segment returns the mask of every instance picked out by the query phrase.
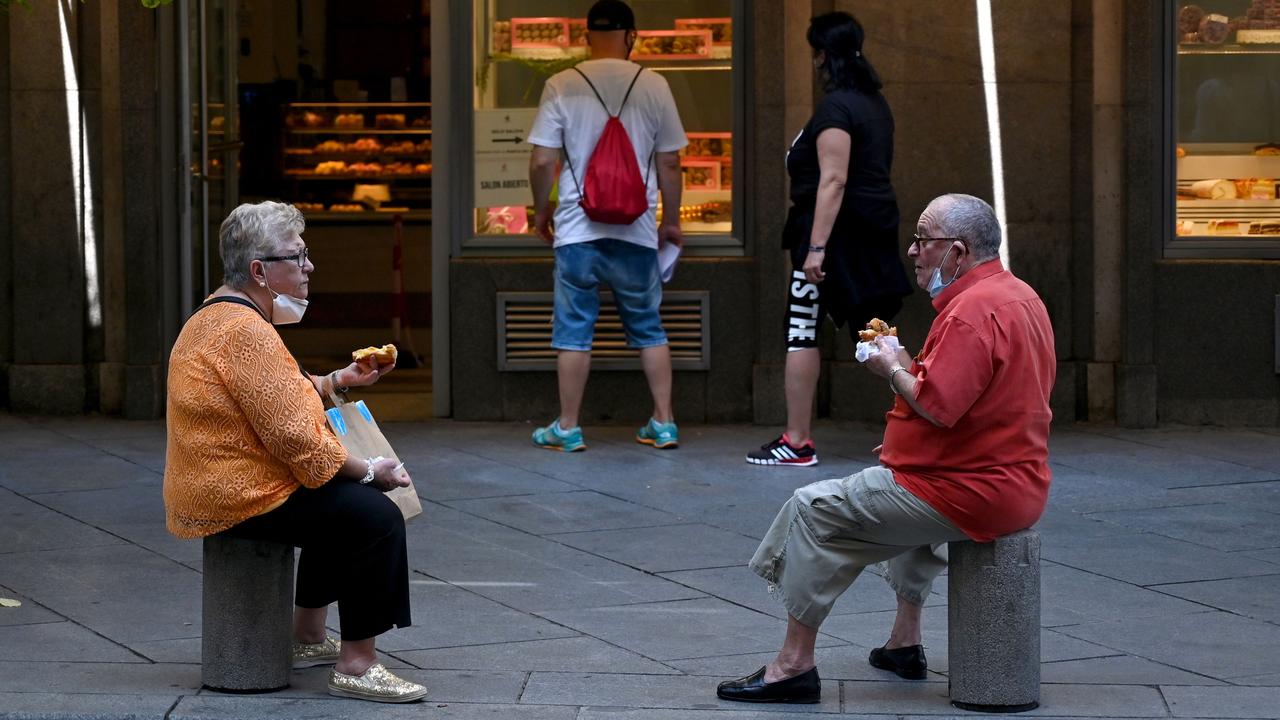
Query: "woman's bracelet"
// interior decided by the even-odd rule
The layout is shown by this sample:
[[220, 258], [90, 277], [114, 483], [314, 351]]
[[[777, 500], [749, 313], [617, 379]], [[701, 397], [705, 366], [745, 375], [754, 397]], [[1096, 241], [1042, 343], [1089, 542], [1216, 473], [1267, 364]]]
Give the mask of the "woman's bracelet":
[[339, 369], [331, 372], [328, 376], [332, 389], [336, 393], [346, 394], [349, 390], [349, 387], [343, 386], [339, 386], [337, 380], [337, 376]]
[[819, 253], [825, 253], [825, 246], [818, 246], [810, 244], [808, 247], [808, 252]]

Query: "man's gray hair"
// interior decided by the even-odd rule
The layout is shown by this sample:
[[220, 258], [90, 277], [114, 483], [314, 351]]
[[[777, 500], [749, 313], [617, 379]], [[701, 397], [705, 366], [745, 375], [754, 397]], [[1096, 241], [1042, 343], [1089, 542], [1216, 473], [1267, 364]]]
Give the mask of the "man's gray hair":
[[240, 204], [224, 220], [220, 229], [219, 249], [224, 270], [223, 283], [231, 287], [240, 288], [250, 282], [249, 267], [253, 260], [278, 254], [278, 248], [295, 234], [301, 234], [306, 227], [302, 213], [291, 204], [271, 201]]
[[938, 229], [944, 236], [962, 238], [966, 240], [975, 260], [984, 261], [998, 257], [1002, 236], [1000, 225], [992, 207], [982, 199], [967, 194], [946, 194], [934, 201], [942, 203], [939, 209]]

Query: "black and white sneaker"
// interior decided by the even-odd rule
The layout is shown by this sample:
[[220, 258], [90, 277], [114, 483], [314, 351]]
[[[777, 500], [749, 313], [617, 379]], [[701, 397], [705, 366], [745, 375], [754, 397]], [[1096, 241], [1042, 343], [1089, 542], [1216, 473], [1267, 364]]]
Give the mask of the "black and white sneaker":
[[746, 461], [751, 464], [775, 466], [807, 467], [818, 464], [818, 459], [812, 439], [801, 446], [793, 446], [784, 432], [779, 438], [746, 455]]

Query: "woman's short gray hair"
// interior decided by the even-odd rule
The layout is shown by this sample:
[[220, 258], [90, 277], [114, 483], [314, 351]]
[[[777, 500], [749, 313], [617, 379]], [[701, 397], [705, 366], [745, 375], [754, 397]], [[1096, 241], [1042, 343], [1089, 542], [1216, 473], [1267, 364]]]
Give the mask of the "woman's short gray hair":
[[992, 207], [982, 199], [967, 194], [950, 194], [939, 197], [935, 202], [941, 201], [938, 224], [942, 234], [948, 237], [956, 237], [965, 239], [975, 260], [983, 261], [998, 257], [1002, 236], [1000, 225]]
[[253, 260], [277, 254], [280, 246], [295, 234], [300, 235], [306, 227], [302, 213], [291, 204], [271, 201], [240, 204], [228, 215], [221, 225], [219, 243], [220, 255], [224, 269], [223, 283], [231, 287], [240, 288], [250, 281], [249, 266]]

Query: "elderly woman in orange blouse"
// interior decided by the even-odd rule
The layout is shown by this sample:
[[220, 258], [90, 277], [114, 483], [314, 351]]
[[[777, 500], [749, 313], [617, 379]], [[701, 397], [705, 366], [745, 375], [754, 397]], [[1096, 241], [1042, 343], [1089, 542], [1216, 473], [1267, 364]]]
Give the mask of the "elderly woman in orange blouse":
[[[376, 657], [375, 636], [411, 624], [404, 520], [397, 506], [382, 493], [410, 484], [408, 476], [391, 461], [351, 457], [325, 424], [322, 400], [334, 387], [370, 385], [393, 367], [366, 360], [318, 377], [302, 371], [273, 326], [299, 322], [306, 307], [309, 276], [315, 269], [301, 235], [305, 223], [299, 210], [288, 204], [266, 202], [238, 206], [223, 222], [219, 236], [225, 281], [186, 322], [171, 353], [168, 376], [167, 449], [164, 489], [168, 529], [179, 538], [197, 538], [219, 533], [300, 546], [295, 595], [294, 666], [335, 665], [328, 682], [329, 694], [386, 702], [410, 702], [425, 696], [426, 688], [391, 675]], [[327, 606], [338, 602], [342, 641], [325, 634]]]

